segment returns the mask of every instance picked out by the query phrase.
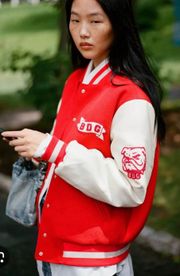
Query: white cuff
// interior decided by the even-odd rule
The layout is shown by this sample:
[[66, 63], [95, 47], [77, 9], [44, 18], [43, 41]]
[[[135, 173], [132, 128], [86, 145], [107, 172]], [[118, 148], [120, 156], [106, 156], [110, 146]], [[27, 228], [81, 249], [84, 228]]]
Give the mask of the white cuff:
[[47, 135], [45, 139], [41, 142], [33, 156], [33, 157], [38, 158], [39, 158], [45, 153], [46, 149], [50, 142], [52, 138], [52, 137], [51, 135], [47, 133], [46, 135]]

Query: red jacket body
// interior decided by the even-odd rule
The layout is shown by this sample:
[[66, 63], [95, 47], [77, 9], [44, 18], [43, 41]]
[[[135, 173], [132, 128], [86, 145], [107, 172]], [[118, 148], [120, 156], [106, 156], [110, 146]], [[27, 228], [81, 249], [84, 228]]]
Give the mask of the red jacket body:
[[[36, 259], [52, 263], [80, 266], [101, 266], [112, 265], [119, 262], [125, 258], [129, 252], [129, 246], [144, 226], [152, 205], [157, 175], [159, 148], [155, 141], [152, 149], [149, 148], [152, 143], [149, 137], [141, 138], [144, 134], [136, 135], [136, 129], [139, 125], [138, 121], [142, 118], [134, 111], [134, 122], [132, 122], [133, 115], [128, 115], [133, 112], [133, 106], [144, 104], [153, 109], [147, 95], [137, 85], [127, 78], [118, 76], [112, 77], [111, 70], [98, 82], [98, 78], [109, 67], [105, 65], [89, 84], [83, 83], [85, 69], [75, 71], [69, 78], [64, 88], [61, 106], [57, 116], [51, 141], [41, 159], [49, 161], [48, 171], [45, 180], [50, 182], [41, 216], [39, 209], [40, 196], [42, 193], [43, 185], [37, 199], [37, 209], [39, 214], [38, 233], [38, 238], [36, 250]], [[134, 130], [121, 131], [121, 119], [123, 127], [131, 123]], [[128, 204], [128, 198], [138, 197], [135, 203]], [[92, 187], [97, 181], [98, 190], [94, 192]], [[145, 133], [149, 122], [141, 126]], [[52, 152], [57, 154], [52, 163]], [[57, 144], [61, 140], [61, 144], [57, 150]], [[152, 110], [148, 118], [154, 115]], [[116, 192], [115, 185], [120, 187]], [[152, 158], [148, 157], [152, 150]], [[143, 200], [139, 200], [141, 192]], [[153, 121], [155, 117], [148, 119]], [[147, 171], [148, 176], [144, 177]], [[137, 167], [133, 162], [137, 162]]]

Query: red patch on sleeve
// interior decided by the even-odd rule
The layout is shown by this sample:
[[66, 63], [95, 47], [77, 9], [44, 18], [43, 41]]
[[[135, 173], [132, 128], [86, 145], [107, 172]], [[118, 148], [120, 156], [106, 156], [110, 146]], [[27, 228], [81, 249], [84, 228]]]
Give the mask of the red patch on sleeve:
[[122, 156], [122, 166], [123, 170], [127, 173], [128, 177], [132, 179], [140, 179], [142, 174], [144, 174], [146, 167], [146, 151], [144, 147], [124, 147], [121, 152]]

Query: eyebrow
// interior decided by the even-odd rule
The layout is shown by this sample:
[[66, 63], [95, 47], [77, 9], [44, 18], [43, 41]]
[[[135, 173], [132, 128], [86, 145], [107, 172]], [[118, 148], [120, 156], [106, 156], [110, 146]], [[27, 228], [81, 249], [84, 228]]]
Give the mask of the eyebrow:
[[[101, 13], [96, 12], [88, 14], [89, 17], [94, 16], [102, 16], [103, 18], [103, 15]], [[79, 16], [78, 12], [73, 11], [72, 10], [71, 15], [75, 15]]]

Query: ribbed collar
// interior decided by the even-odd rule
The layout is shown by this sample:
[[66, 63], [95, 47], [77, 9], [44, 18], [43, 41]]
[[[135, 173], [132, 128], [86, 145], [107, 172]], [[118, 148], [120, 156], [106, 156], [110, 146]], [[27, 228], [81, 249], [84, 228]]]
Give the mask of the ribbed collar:
[[109, 66], [109, 59], [107, 58], [101, 62], [98, 66], [93, 69], [93, 63], [92, 59], [87, 67], [82, 83], [85, 84], [93, 84], [95, 85], [99, 83], [111, 70]]

